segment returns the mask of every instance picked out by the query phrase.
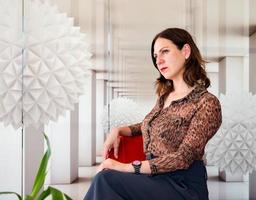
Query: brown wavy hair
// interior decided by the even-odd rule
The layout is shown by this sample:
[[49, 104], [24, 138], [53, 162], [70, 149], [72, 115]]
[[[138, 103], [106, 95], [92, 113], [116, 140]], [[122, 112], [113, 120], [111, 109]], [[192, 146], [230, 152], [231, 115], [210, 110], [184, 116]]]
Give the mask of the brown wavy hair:
[[[203, 85], [207, 89], [210, 85], [210, 81], [206, 73], [205, 69], [205, 65], [206, 61], [202, 57], [198, 48], [192, 38], [192, 37], [186, 30], [178, 28], [169, 28], [157, 34], [154, 38], [151, 45], [151, 55], [153, 63], [157, 70], [159, 71], [157, 67], [156, 60], [154, 56], [154, 49], [155, 41], [159, 38], [164, 38], [169, 40], [173, 42], [180, 51], [186, 43], [191, 47], [191, 52], [189, 58], [185, 62], [185, 70], [183, 76], [184, 81], [190, 86], [192, 87], [196, 85]], [[156, 87], [156, 92], [159, 96], [164, 94], [168, 94], [174, 90], [173, 81], [165, 79], [165, 78], [160, 72], [160, 76], [155, 83]]]

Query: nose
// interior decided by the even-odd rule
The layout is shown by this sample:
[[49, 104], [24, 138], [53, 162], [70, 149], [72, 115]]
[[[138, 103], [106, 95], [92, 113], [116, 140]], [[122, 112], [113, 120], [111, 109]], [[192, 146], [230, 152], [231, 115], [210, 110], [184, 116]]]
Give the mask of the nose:
[[156, 59], [156, 63], [158, 66], [164, 62], [163, 57], [162, 59], [159, 55]]

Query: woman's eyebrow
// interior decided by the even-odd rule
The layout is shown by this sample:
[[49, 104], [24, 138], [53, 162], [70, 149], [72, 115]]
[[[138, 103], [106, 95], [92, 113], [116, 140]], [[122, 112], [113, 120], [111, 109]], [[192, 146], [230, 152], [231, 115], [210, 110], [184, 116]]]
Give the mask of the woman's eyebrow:
[[[160, 52], [165, 48], [167, 48], [167, 46], [165, 46], [161, 48], [157, 51]], [[153, 56], [157, 55], [155, 51], [153, 55], [155, 55]]]

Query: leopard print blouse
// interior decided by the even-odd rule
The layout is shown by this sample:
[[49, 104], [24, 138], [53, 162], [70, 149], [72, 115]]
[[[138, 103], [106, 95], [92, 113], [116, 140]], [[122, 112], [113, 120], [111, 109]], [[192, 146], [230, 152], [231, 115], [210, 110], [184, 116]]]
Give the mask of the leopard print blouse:
[[202, 86], [198, 86], [191, 91], [188, 95], [181, 99], [173, 101], [168, 107], [163, 108], [165, 95], [159, 97], [155, 106], [149, 114], [147, 114], [143, 122], [129, 126], [133, 136], [141, 134], [143, 135], [144, 151], [146, 155], [154, 155], [154, 158], [149, 160], [152, 175], [155, 174], [173, 171], [180, 169], [187, 169], [194, 160], [202, 160], [206, 144], [211, 137], [216, 133], [220, 126], [222, 121], [221, 108], [219, 101], [214, 95], [210, 93]]

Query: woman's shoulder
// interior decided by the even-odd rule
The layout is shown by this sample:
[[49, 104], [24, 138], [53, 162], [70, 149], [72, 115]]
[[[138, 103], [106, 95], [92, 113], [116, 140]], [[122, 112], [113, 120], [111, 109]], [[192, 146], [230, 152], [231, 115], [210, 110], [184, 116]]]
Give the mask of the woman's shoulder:
[[193, 90], [188, 96], [188, 98], [193, 100], [194, 102], [199, 103], [204, 103], [210, 101], [214, 101], [218, 102], [219, 101], [217, 97], [213, 94], [207, 90], [207, 88], [203, 85], [197, 85]]
[[218, 106], [220, 106], [220, 102], [218, 98], [219, 97], [217, 97], [213, 94], [207, 90], [202, 94], [201, 98], [200, 96], [199, 104], [212, 104]]

